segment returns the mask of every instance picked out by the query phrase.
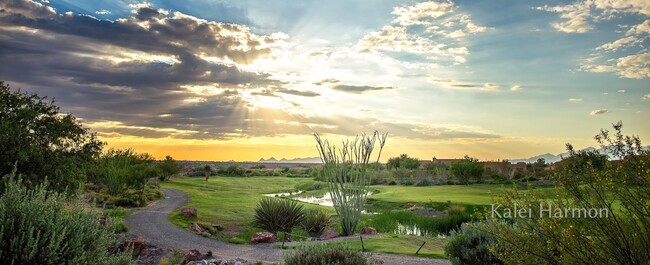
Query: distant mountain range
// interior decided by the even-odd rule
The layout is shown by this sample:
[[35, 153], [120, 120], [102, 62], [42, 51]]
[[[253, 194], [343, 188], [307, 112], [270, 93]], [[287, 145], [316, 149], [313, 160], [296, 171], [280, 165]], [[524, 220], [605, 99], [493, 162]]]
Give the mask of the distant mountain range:
[[290, 159], [282, 158], [279, 160], [273, 157], [267, 159], [262, 158], [257, 162], [262, 163], [322, 163], [321, 159], [320, 157], [316, 157], [298, 158]]
[[[541, 158], [545, 159], [546, 163], [553, 163], [559, 161], [564, 157], [568, 157], [570, 153], [566, 152], [565, 153], [561, 153], [557, 155], [554, 155], [549, 153], [535, 156], [525, 159], [512, 159], [508, 160], [512, 163], [523, 162], [529, 163], [533, 163], [539, 159], [540, 158]], [[606, 150], [602, 148], [598, 149], [593, 147], [589, 147], [579, 150], [591, 151], [597, 151], [602, 154], [608, 154], [610, 160], [615, 158], [612, 157]], [[646, 146], [644, 147], [640, 147], [644, 150], [650, 150], [650, 146]]]

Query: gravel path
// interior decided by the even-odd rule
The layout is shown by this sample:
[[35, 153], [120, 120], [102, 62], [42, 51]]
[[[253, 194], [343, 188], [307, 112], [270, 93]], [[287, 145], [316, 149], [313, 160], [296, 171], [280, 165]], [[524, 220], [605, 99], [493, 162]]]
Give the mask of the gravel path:
[[[180, 190], [172, 189], [162, 189], [165, 195], [163, 199], [144, 208], [126, 217], [125, 222], [129, 229], [129, 233], [134, 234], [159, 247], [169, 249], [196, 249], [204, 253], [210, 249], [215, 256], [230, 259], [241, 258], [252, 261], [263, 261], [267, 263], [276, 263], [283, 260], [283, 250], [275, 248], [271, 244], [251, 245], [239, 245], [206, 238], [180, 228], [170, 223], [167, 218], [170, 212], [188, 203], [188, 195]], [[439, 264], [449, 264], [448, 260], [437, 260], [407, 256], [373, 253], [373, 257], [383, 260], [385, 265], [394, 264], [412, 265]]]

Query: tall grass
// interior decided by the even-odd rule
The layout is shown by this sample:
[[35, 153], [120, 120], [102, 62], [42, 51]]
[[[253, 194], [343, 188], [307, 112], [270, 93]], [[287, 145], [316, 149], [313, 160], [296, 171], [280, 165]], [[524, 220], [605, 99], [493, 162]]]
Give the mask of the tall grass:
[[453, 230], [458, 229], [462, 223], [470, 221], [472, 219], [470, 215], [466, 214], [454, 214], [446, 216], [447, 217], [438, 218], [415, 214], [409, 211], [392, 211], [374, 215], [368, 219], [368, 225], [375, 228], [382, 233], [394, 233], [398, 228], [400, 224], [407, 227], [417, 227], [422, 233], [430, 236], [434, 236], [438, 234], [448, 234]]

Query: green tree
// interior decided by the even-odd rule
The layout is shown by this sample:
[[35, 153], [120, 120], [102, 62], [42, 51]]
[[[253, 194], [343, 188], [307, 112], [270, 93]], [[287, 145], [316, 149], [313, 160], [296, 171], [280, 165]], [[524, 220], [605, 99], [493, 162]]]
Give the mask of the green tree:
[[86, 171], [91, 163], [101, 152], [103, 144], [76, 120], [71, 114], [61, 113], [59, 107], [55, 105], [53, 100], [48, 102], [46, 97], [39, 97], [38, 95], [12, 91], [8, 85], [0, 80], [0, 175], [5, 175], [11, 173], [15, 164], [18, 172], [22, 175], [27, 183], [33, 185], [44, 182], [45, 177], [50, 181], [50, 188], [62, 190], [69, 186], [75, 187], [85, 181]]
[[205, 165], [203, 168], [203, 170], [206, 182], [208, 181], [208, 179], [212, 172], [212, 169], [210, 165]]
[[409, 157], [407, 154], [402, 154], [398, 157], [394, 157], [389, 159], [386, 165], [387, 168], [390, 169], [402, 168], [412, 170], [418, 169], [420, 165], [420, 163], [418, 159]]
[[158, 163], [158, 167], [160, 170], [162, 175], [161, 176], [161, 180], [165, 180], [180, 173], [182, 170], [183, 166], [171, 157], [172, 156], [167, 155], [164, 160], [163, 160]]
[[478, 182], [482, 181], [482, 176], [485, 170], [483, 164], [479, 162], [477, 158], [473, 158], [466, 155], [462, 160], [451, 163], [449, 169], [451, 173], [454, 177], [458, 178], [462, 184], [468, 184], [470, 179], [474, 179]]

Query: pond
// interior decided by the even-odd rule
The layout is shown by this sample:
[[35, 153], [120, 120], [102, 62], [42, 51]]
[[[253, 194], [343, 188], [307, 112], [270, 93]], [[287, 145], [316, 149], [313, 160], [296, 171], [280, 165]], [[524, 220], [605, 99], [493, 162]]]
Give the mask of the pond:
[[264, 196], [271, 197], [288, 197], [294, 195], [300, 194], [304, 192], [305, 191], [294, 191], [292, 192], [278, 193], [264, 194]]
[[432, 231], [418, 227], [416, 224], [411, 225], [403, 224], [397, 222], [397, 228], [392, 232], [395, 234], [405, 235], [424, 236], [428, 236], [432, 237], [434, 236], [440, 238], [446, 238], [447, 236], [448, 235], [438, 233], [437, 231]]

